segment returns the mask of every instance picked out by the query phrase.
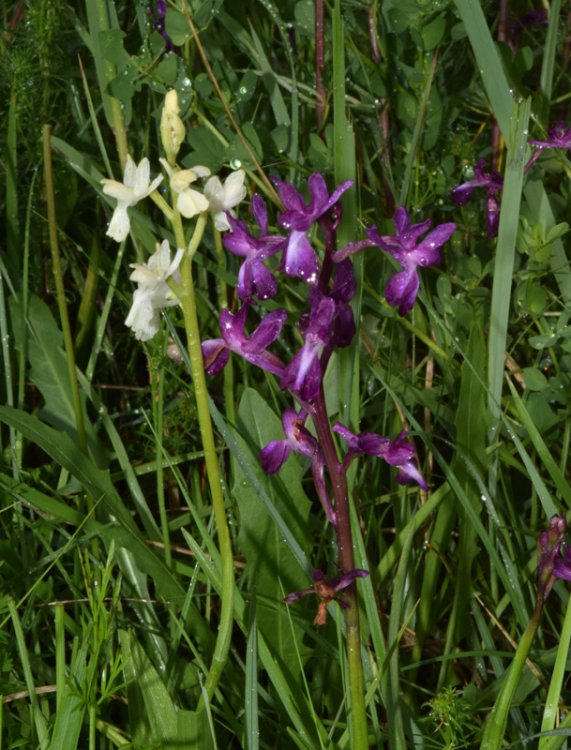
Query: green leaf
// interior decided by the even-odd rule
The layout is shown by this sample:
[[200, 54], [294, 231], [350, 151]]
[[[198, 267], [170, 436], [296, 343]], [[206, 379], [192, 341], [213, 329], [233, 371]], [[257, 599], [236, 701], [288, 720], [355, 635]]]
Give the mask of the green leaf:
[[129, 707], [129, 721], [133, 739], [137, 746], [148, 745], [166, 750], [174, 750], [183, 747], [201, 748], [207, 750], [214, 747], [206, 712], [181, 711], [174, 703], [165, 685], [132, 632], [118, 631], [122, 652]]

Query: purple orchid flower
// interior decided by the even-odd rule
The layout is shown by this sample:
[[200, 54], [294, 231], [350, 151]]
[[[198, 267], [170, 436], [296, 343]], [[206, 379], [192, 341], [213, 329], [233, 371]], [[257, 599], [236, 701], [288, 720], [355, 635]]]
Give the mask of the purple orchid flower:
[[499, 223], [499, 197], [503, 188], [503, 179], [500, 174], [492, 170], [488, 172], [484, 169], [485, 163], [484, 159], [480, 159], [474, 170], [474, 178], [458, 186], [451, 191], [451, 197], [458, 205], [463, 205], [471, 199], [473, 193], [476, 188], [485, 188], [487, 191], [487, 232], [489, 237], [493, 237], [497, 236]]
[[260, 453], [262, 467], [266, 473], [270, 475], [278, 472], [292, 451], [299, 453], [313, 459], [319, 451], [317, 441], [304, 426], [308, 413], [303, 409], [298, 414], [293, 408], [287, 408], [282, 415], [282, 423], [285, 439], [270, 442]]
[[235, 219], [228, 211], [226, 215], [232, 231], [224, 235], [224, 246], [233, 253], [246, 259], [239, 270], [237, 290], [239, 298], [248, 303], [255, 294], [261, 301], [274, 297], [277, 292], [277, 284], [272, 272], [262, 263], [265, 259], [283, 250], [287, 244], [287, 238], [277, 235], [268, 235], [268, 223], [266, 206], [259, 195], [255, 194], [252, 199], [252, 212], [260, 230], [258, 238], [254, 237], [249, 231], [246, 222]]
[[312, 570], [312, 577], [314, 582], [313, 586], [287, 595], [283, 600], [287, 604], [294, 603], [306, 595], [315, 594], [320, 598], [320, 602], [318, 606], [318, 611], [313, 622], [316, 625], [322, 625], [326, 624], [327, 618], [327, 609], [331, 602], [335, 600], [339, 603], [342, 608], [348, 608], [349, 604], [344, 600], [337, 597], [337, 593], [348, 587], [358, 578], [362, 578], [368, 576], [369, 572], [363, 569], [354, 569], [341, 576], [336, 576], [327, 580], [324, 573], [318, 569]]
[[260, 457], [262, 467], [266, 473], [270, 475], [278, 472], [292, 451], [306, 456], [311, 459], [313, 479], [319, 499], [330, 523], [336, 527], [336, 515], [331, 505], [324, 477], [324, 470], [325, 466], [322, 452], [316, 440], [304, 426], [308, 413], [303, 409], [298, 413], [293, 409], [287, 408], [282, 415], [282, 425], [286, 439], [272, 441], [261, 450]]
[[540, 150], [548, 148], [571, 149], [571, 126], [561, 121], [559, 121], [548, 130], [548, 139], [544, 141], [531, 139], [528, 142]]
[[279, 358], [266, 350], [278, 337], [287, 317], [287, 311], [280, 309], [268, 313], [258, 326], [248, 337], [245, 333], [245, 326], [248, 307], [246, 303], [235, 315], [226, 309], [222, 310], [219, 317], [219, 326], [222, 334], [222, 338], [204, 341], [201, 346], [207, 374], [212, 375], [217, 373], [224, 368], [228, 361], [230, 351], [235, 352], [251, 363], [282, 378], [285, 369], [283, 364]]
[[364, 454], [382, 458], [385, 462], [398, 468], [399, 472], [396, 477], [396, 481], [401, 484], [407, 484], [415, 481], [423, 490], [428, 490], [428, 486], [418, 469], [415, 462], [415, 447], [408, 442], [408, 436], [406, 431], [402, 431], [393, 442], [374, 433], [365, 432], [357, 435], [340, 423], [336, 423], [332, 430], [338, 434], [348, 443], [349, 451], [342, 465], [346, 468], [357, 454]]
[[[562, 543], [567, 529], [567, 524], [564, 516], [554, 515], [550, 521], [550, 528], [539, 536], [537, 545], [538, 553], [538, 596], [545, 601], [555, 582], [556, 578], [571, 580], [571, 555], [569, 547]], [[563, 557], [559, 554], [563, 545]]]
[[319, 357], [325, 347], [330, 343], [333, 332], [336, 309], [336, 304], [333, 299], [322, 294], [315, 290], [316, 294], [312, 296], [310, 313], [299, 321], [304, 339], [304, 343], [286, 368], [280, 383], [282, 389], [288, 389], [306, 402], [312, 402], [317, 396], [321, 387], [322, 371]]
[[310, 284], [315, 284], [318, 276], [319, 264], [317, 256], [305, 234], [315, 221], [319, 220], [338, 202], [341, 195], [352, 185], [352, 181], [346, 181], [340, 185], [329, 195], [325, 180], [321, 174], [313, 173], [308, 180], [308, 185], [311, 198], [310, 204], [306, 204], [301, 194], [289, 183], [273, 179], [286, 210], [278, 218], [278, 223], [291, 232], [282, 261], [282, 268], [287, 275], [298, 277]]
[[356, 332], [356, 328], [353, 311], [349, 303], [355, 295], [356, 288], [353, 264], [349, 258], [335, 265], [333, 285], [329, 296], [333, 299], [336, 305], [336, 312], [331, 343], [334, 346], [345, 347], [350, 344]]
[[442, 262], [442, 254], [438, 248], [448, 241], [456, 228], [455, 223], [445, 223], [438, 226], [420, 241], [420, 237], [432, 226], [430, 220], [411, 226], [409, 214], [404, 207], [399, 207], [396, 211], [393, 219], [396, 231], [395, 236], [380, 236], [375, 226], [367, 228], [367, 239], [349, 244], [332, 255], [332, 260], [336, 263], [340, 263], [352, 255], [367, 247], [376, 246], [390, 253], [404, 269], [390, 278], [385, 289], [385, 296], [388, 303], [398, 309], [398, 313], [402, 316], [412, 309], [418, 293], [419, 285], [418, 266], [424, 267]]

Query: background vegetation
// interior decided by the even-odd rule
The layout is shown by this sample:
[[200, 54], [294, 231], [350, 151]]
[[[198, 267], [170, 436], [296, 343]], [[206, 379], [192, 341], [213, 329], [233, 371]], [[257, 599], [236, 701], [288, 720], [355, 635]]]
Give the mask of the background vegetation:
[[[263, 476], [256, 456], [260, 446], [282, 436], [278, 415], [286, 404], [277, 384], [235, 358], [232, 374], [209, 380], [235, 558], [235, 608], [230, 655], [214, 700], [199, 705], [219, 621], [220, 563], [190, 380], [178, 336], [181, 316], [172, 308], [159, 335], [142, 346], [124, 325], [131, 295], [127, 264], [147, 258], [161, 232], [161, 216], [152, 205], [134, 212], [134, 239], [119, 247], [104, 236], [112, 205], [101, 193], [101, 178], [120, 174], [119, 155], [125, 146], [137, 161], [147, 155], [158, 173], [160, 109], [167, 89], [177, 88], [187, 129], [182, 165], [247, 169], [250, 190], [267, 192], [244, 145], [245, 138], [267, 175], [303, 184], [312, 171], [324, 173], [329, 185], [355, 178], [342, 241], [362, 238], [365, 225], [390, 234], [395, 207], [406, 205], [414, 219], [459, 224], [441, 267], [423, 270], [421, 298], [410, 316], [401, 319], [382, 297], [392, 262], [372, 248], [357, 262], [359, 335], [352, 348], [335, 359], [326, 379], [330, 412], [363, 429], [393, 436], [409, 427], [431, 492], [398, 486], [389, 468], [365, 459], [351, 475], [358, 565], [371, 571], [359, 584], [370, 747], [466, 748], [479, 746], [484, 724], [535, 608], [538, 534], [571, 506], [568, 457], [571, 426], [571, 273], [567, 256], [571, 166], [565, 149], [545, 151], [526, 175], [527, 136], [543, 140], [550, 125], [567, 118], [570, 82], [568, 17], [553, 0], [548, 14], [530, 2], [476, 4], [467, 0], [365, 0], [324, 7], [323, 95], [316, 78], [315, 2], [194, 0], [189, 5], [212, 76], [182, 13], [171, 9], [163, 21], [161, 3], [45, 0], [1, 2], [4, 29], [0, 50], [2, 214], [0, 329], [2, 351], [0, 489], [0, 695], [1, 748], [348, 748], [350, 743], [344, 704], [346, 667], [340, 611], [320, 630], [311, 626], [315, 601], [284, 607], [284, 594], [308, 586], [308, 561], [335, 575], [334, 536], [320, 518], [305, 461], [293, 456], [279, 477]], [[558, 582], [547, 603], [509, 714], [505, 740], [513, 747], [560, 748], [567, 740], [568, 585]], [[237, 260], [217, 246], [210, 232], [195, 257], [198, 311], [203, 338], [216, 337], [219, 303], [233, 303]], [[449, 192], [468, 178], [480, 158], [505, 176], [499, 237], [487, 236], [485, 190], [458, 207]], [[78, 434], [53, 270], [64, 284], [81, 394], [85, 447]], [[49, 123], [61, 271], [50, 254], [42, 130]], [[295, 311], [296, 291], [281, 285], [279, 303]]]

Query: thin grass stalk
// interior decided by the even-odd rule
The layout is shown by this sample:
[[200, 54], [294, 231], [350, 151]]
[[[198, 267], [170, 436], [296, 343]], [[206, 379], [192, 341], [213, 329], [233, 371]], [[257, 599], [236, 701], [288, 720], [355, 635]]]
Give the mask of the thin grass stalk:
[[[546, 699], [541, 727], [541, 732], [547, 732], [554, 729], [559, 715], [559, 704], [564, 677], [567, 670], [566, 665], [571, 643], [571, 597], [569, 597], [567, 605], [565, 617], [559, 638], [559, 643], [555, 663], [552, 671], [550, 684]], [[539, 744], [539, 750], [548, 750], [552, 740], [545, 738], [541, 738]]]
[[167, 511], [165, 502], [164, 479], [162, 452], [164, 393], [164, 371], [161, 367], [151, 373], [154, 420], [156, 467], [155, 472], [161, 531], [165, 557], [165, 562], [168, 568], [172, 570], [172, 556]]
[[[208, 400], [208, 394], [204, 369], [192, 271], [192, 259], [202, 239], [207, 219], [206, 214], [201, 214], [197, 220], [193, 236], [180, 267], [182, 290], [180, 301], [183, 312], [192, 377], [197, 408], [199, 426], [218, 537], [221, 560], [221, 580], [222, 584], [220, 622], [210, 668], [204, 686], [204, 694], [210, 702], [220, 679], [229, 651], [233, 622], [234, 575], [232, 546], [226, 513], [220, 472]], [[185, 247], [186, 243], [179, 214], [175, 211], [173, 217], [173, 224], [178, 247]], [[198, 707], [204, 710], [205, 704], [202, 696]]]
[[516, 690], [519, 684], [523, 670], [539, 625], [543, 608], [543, 598], [538, 598], [534, 611], [527, 627], [522, 636], [511, 664], [506, 674], [500, 691], [486, 724], [480, 750], [500, 750], [503, 744], [503, 740], [507, 724], [508, 716]]
[[551, 0], [549, 8], [549, 24], [542, 57], [542, 64], [539, 87], [542, 99], [539, 102], [539, 117], [543, 126], [547, 128], [549, 121], [550, 106], [552, 94], [553, 80], [558, 36], [559, 22], [561, 7], [561, 0]]
[[[3, 358], [4, 374], [4, 378], [6, 393], [6, 403], [10, 406], [14, 406], [14, 396], [12, 378], [12, 360], [10, 348], [10, 338], [7, 314], [5, 294], [4, 295], [5, 282], [1, 269], [0, 271], [0, 327], [1, 347]], [[9, 427], [9, 437], [12, 471], [12, 475], [15, 479], [19, 479], [19, 467], [17, 441], [17, 434], [13, 427]], [[0, 436], [0, 452], [4, 450]]]
[[[522, 192], [531, 100], [527, 100], [521, 103], [514, 101], [511, 116], [504, 187], [502, 196], [499, 229], [495, 260], [489, 329], [488, 362], [488, 409], [491, 420], [489, 435], [490, 443], [496, 439], [501, 411], [501, 403], [504, 369], [515, 255], [515, 250]], [[491, 462], [490, 485], [494, 493], [497, 464], [497, 460]]]
[[55, 657], [56, 667], [55, 671], [56, 677], [56, 714], [62, 709], [66, 683], [65, 639], [65, 625], [64, 621], [65, 615], [64, 605], [56, 604], [55, 609]]
[[79, 386], [77, 378], [73, 337], [67, 307], [61, 262], [57, 234], [57, 225], [51, 154], [51, 126], [45, 124], [43, 128], [43, 148], [45, 184], [48, 219], [50, 247], [60, 321], [63, 333], [66, 358], [79, 445], [83, 452], [87, 453], [87, 444]]
[[6, 603], [13, 626], [18, 650], [31, 706], [31, 713], [40, 749], [44, 750], [48, 747], [49, 735], [46, 720], [38, 700], [23, 629], [16, 606], [12, 598], [8, 598]]

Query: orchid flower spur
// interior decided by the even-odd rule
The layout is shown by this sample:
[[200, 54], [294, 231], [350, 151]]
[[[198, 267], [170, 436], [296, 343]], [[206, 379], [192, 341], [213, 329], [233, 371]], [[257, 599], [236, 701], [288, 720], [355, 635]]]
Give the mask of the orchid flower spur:
[[313, 569], [312, 576], [314, 582], [313, 586], [300, 591], [294, 592], [288, 595], [283, 599], [284, 603], [289, 604], [294, 603], [306, 595], [315, 594], [320, 598], [318, 610], [313, 622], [316, 625], [322, 625], [326, 624], [327, 618], [327, 609], [333, 600], [338, 602], [342, 608], [346, 608], [350, 605], [342, 599], [338, 598], [337, 594], [348, 587], [358, 578], [362, 578], [368, 576], [369, 572], [363, 569], [354, 569], [341, 576], [336, 576], [330, 579], [326, 579], [324, 573], [318, 569]]
[[317, 257], [305, 233], [309, 230], [313, 223], [317, 221], [338, 203], [340, 196], [353, 184], [350, 180], [340, 184], [330, 196], [325, 180], [321, 174], [313, 173], [308, 180], [308, 185], [311, 198], [310, 204], [306, 204], [300, 193], [289, 183], [275, 179], [274, 181], [286, 210], [278, 218], [278, 223], [290, 232], [289, 238], [282, 261], [282, 268], [287, 275], [301, 278], [305, 283], [314, 284], [317, 280], [319, 265]]
[[231, 173], [226, 179], [223, 184], [217, 176], [211, 177], [204, 186], [204, 194], [209, 202], [209, 210], [214, 213], [214, 218], [215, 228], [222, 233], [231, 229], [227, 216], [227, 212], [233, 215], [232, 209], [245, 198], [247, 190], [244, 184], [245, 176], [244, 170], [240, 169]]
[[159, 314], [160, 309], [178, 304], [178, 300], [168, 285], [168, 279], [172, 277], [176, 279], [179, 266], [184, 254], [184, 249], [178, 249], [172, 262], [169, 242], [165, 239], [156, 249], [155, 253], [149, 258], [146, 264], [131, 264], [133, 271], [130, 276], [131, 280], [137, 282], [138, 286], [133, 295], [133, 304], [125, 321], [126, 325], [132, 329], [137, 339], [144, 341], [151, 339], [158, 332], [160, 319]]
[[152, 193], [164, 179], [161, 174], [150, 183], [150, 162], [145, 156], [137, 166], [128, 154], [122, 183], [111, 179], [102, 179], [103, 193], [116, 199], [117, 203], [108, 228], [106, 234], [116, 241], [121, 242], [127, 238], [130, 228], [130, 221], [127, 209]]
[[[563, 542], [567, 528], [565, 516], [554, 515], [550, 521], [550, 528], [539, 536], [537, 544], [538, 556], [538, 596], [545, 601], [555, 582], [556, 578], [571, 580], [571, 550]], [[559, 553], [563, 547], [563, 556]]]
[[198, 165], [194, 166], [190, 169], [179, 170], [177, 169], [172, 169], [167, 160], [161, 158], [160, 161], [168, 175], [171, 189], [176, 195], [176, 208], [184, 218], [192, 218], [196, 215], [204, 212], [208, 210], [210, 205], [207, 197], [200, 192], [191, 188], [190, 185], [198, 179], [206, 177], [210, 175], [210, 170], [206, 167]]
[[239, 298], [248, 303], [255, 294], [261, 301], [275, 296], [277, 292], [277, 283], [272, 272], [263, 264], [265, 259], [283, 250], [287, 243], [287, 239], [279, 235], [268, 235], [268, 223], [266, 207], [261, 197], [256, 193], [252, 199], [252, 212], [260, 230], [258, 237], [254, 237], [249, 231], [245, 222], [235, 219], [228, 214], [227, 219], [231, 229], [224, 237], [224, 246], [233, 253], [245, 259], [239, 271], [237, 289]]
[[284, 366], [279, 358], [266, 350], [278, 337], [287, 317], [286, 310], [280, 309], [268, 313], [258, 326], [248, 337], [245, 333], [245, 327], [248, 307], [246, 303], [235, 315], [226, 309], [222, 310], [219, 317], [219, 322], [222, 338], [209, 340], [202, 342], [202, 351], [207, 374], [212, 375], [217, 373], [224, 368], [228, 361], [230, 351], [235, 352], [251, 363], [280, 377], [284, 374]]
[[402, 431], [393, 442], [374, 433], [365, 432], [357, 435], [340, 423], [336, 423], [333, 427], [333, 431], [340, 435], [347, 442], [349, 450], [343, 464], [346, 468], [357, 454], [365, 454], [381, 458], [387, 463], [398, 468], [399, 472], [396, 477], [396, 481], [401, 484], [407, 484], [415, 481], [423, 490], [428, 490], [428, 486], [417, 467], [415, 461], [415, 447], [409, 443], [406, 431]]
[[484, 159], [480, 159], [474, 169], [474, 178], [458, 186], [451, 191], [451, 197], [458, 205], [463, 205], [471, 199], [473, 193], [476, 188], [485, 188], [487, 192], [487, 232], [489, 237], [494, 237], [498, 234], [499, 216], [499, 197], [503, 188], [503, 179], [501, 175], [492, 170], [488, 172], [484, 169], [485, 162]]

